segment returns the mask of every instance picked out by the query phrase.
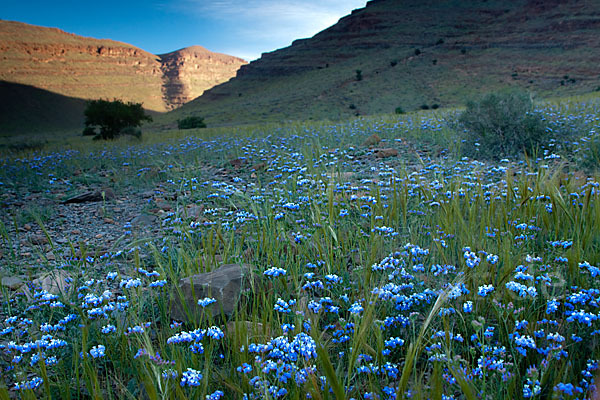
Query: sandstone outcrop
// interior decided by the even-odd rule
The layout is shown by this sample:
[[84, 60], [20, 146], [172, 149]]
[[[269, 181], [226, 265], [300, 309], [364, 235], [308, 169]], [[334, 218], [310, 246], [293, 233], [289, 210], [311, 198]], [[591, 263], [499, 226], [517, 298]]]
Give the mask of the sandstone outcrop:
[[109, 99], [118, 98], [123, 100], [143, 103], [144, 108], [155, 111], [168, 111], [202, 94], [205, 90], [230, 79], [245, 61], [236, 57], [211, 52], [199, 46], [195, 46], [159, 56], [125, 43], [110, 40], [89, 38], [67, 33], [59, 29], [40, 27], [12, 21], [0, 21], [0, 81], [32, 86], [65, 96], [83, 99]]

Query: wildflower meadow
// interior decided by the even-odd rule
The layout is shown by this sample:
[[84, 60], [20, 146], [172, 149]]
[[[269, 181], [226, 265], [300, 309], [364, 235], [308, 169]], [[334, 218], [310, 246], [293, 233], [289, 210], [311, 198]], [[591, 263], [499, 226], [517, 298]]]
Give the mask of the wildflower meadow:
[[[568, 99], [536, 106], [545, 121], [549, 144], [532, 155], [517, 155], [494, 161], [479, 158], [455, 123], [458, 111], [442, 110], [363, 118], [341, 123], [297, 123], [189, 131], [148, 134], [142, 142], [75, 144], [69, 149], [4, 155], [0, 172], [0, 192], [34, 190], [49, 194], [69, 191], [104, 174], [116, 191], [162, 189], [171, 208], [154, 212], [160, 224], [159, 236], [133, 230], [129, 223], [121, 225], [122, 238], [107, 252], [72, 242], [59, 243], [49, 236], [52, 257], [41, 251], [39, 263], [21, 270], [18, 234], [24, 227], [16, 210], [1, 211], [1, 276], [30, 275], [16, 290], [2, 286], [0, 312], [0, 398], [297, 399], [592, 399], [600, 356], [600, 184], [597, 180], [595, 143], [600, 132], [600, 103], [593, 99]], [[193, 298], [201, 312], [174, 318], [173, 309], [182, 296], [181, 280], [231, 264], [245, 265], [243, 282], [230, 313], [214, 295]], [[52, 284], [42, 285], [39, 276], [52, 276]], [[374, 147], [364, 144], [372, 137], [380, 139]], [[39, 217], [33, 222], [43, 230], [46, 223]], [[140, 210], [153, 209], [152, 198]], [[194, 216], [189, 212], [192, 206], [202, 209]]]

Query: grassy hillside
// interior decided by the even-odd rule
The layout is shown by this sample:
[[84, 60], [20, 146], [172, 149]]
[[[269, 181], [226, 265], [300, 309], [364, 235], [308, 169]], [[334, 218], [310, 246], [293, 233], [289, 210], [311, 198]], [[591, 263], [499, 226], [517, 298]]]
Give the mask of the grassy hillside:
[[86, 100], [64, 96], [45, 90], [26, 85], [0, 81], [0, 137], [12, 137], [16, 134], [28, 133], [32, 136], [40, 136], [37, 134], [50, 134], [54, 132], [69, 132], [76, 131], [80, 132], [83, 128], [84, 117], [83, 113], [85, 108]]
[[600, 53], [600, 38], [597, 34], [600, 24], [600, 3], [593, 1], [563, 1], [541, 2], [520, 0], [516, 1], [416, 1], [376, 0], [341, 20], [335, 25], [309, 39], [296, 41], [289, 47], [266, 54], [260, 59], [241, 68], [236, 78], [207, 92], [203, 96], [166, 116], [163, 121], [172, 124], [175, 119], [188, 115], [204, 115], [209, 124], [227, 124], [243, 122], [319, 119], [340, 119], [358, 115], [392, 112], [398, 107], [409, 111], [425, 106], [460, 104], [469, 96], [507, 86], [521, 86], [543, 97], [587, 93], [600, 87], [600, 78], [595, 67]]

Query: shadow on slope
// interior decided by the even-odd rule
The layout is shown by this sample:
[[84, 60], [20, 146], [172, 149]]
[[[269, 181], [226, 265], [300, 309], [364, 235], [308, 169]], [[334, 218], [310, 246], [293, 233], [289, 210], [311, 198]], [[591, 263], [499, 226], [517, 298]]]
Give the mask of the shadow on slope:
[[26, 85], [4, 81], [0, 81], [0, 135], [4, 137], [27, 133], [32, 134], [43, 134], [48, 133], [82, 131], [84, 124], [84, 112], [86, 100], [64, 96], [45, 90]]

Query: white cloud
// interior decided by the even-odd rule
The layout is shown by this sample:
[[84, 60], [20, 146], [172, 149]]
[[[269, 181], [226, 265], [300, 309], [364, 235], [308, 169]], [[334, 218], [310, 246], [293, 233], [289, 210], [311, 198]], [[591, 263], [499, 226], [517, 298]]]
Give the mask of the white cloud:
[[261, 52], [271, 51], [289, 45], [295, 39], [310, 37], [322, 30], [334, 24], [342, 17], [348, 14], [354, 9], [364, 7], [367, 0], [245, 0], [219, 0], [215, 1], [199, 0], [185, 0], [183, 3], [179, 2], [177, 7], [183, 12], [192, 12], [201, 17], [210, 18], [228, 23], [231, 27], [229, 34], [239, 42], [236, 47], [244, 49], [234, 54], [244, 55], [250, 59], [258, 58]]

